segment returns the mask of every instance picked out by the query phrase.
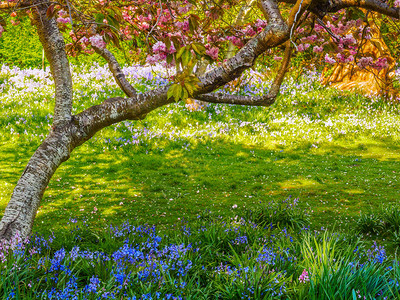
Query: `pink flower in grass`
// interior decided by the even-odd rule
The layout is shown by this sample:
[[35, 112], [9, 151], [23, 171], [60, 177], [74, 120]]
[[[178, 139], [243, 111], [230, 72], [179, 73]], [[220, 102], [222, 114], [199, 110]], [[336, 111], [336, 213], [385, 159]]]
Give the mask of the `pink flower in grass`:
[[305, 268], [302, 273], [299, 277], [299, 281], [302, 283], [306, 283], [306, 282], [310, 281], [308, 272], [307, 272]]

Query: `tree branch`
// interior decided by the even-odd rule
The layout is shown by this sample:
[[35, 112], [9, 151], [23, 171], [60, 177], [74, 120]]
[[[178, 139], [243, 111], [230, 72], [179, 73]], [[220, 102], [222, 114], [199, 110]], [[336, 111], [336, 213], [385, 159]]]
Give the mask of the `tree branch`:
[[135, 97], [137, 93], [137, 92], [133, 86], [128, 82], [118, 62], [114, 56], [107, 48], [101, 49], [93, 45], [92, 44], [93, 49], [107, 61], [110, 70], [117, 83], [119, 86], [128, 97]]
[[53, 127], [61, 126], [67, 124], [71, 119], [72, 103], [73, 99], [72, 80], [69, 63], [66, 55], [64, 39], [58, 28], [55, 18], [48, 19], [46, 14], [49, 3], [47, 0], [44, 5], [42, 0], [33, 10], [33, 22], [37, 30], [39, 37], [44, 49], [46, 57], [50, 64], [51, 71], [55, 84], [55, 102]]
[[194, 94], [194, 99], [199, 95], [211, 92], [222, 86], [241, 75], [243, 71], [253, 66], [256, 58], [267, 50], [280, 45], [288, 39], [289, 35], [288, 26], [281, 16], [276, 2], [272, 0], [260, 0], [264, 15], [269, 20], [274, 20], [274, 22], [270, 22], [264, 29], [264, 30], [254, 37], [231, 58], [223, 62], [222, 65], [211, 70], [199, 78], [200, 81], [199, 88]]
[[336, 12], [341, 9], [351, 7], [357, 7], [362, 8], [376, 12], [398, 19], [400, 19], [400, 8], [391, 7], [386, 3], [382, 2], [378, 0], [333, 0], [329, 1], [329, 5], [325, 8], [326, 12]]
[[275, 101], [280, 89], [281, 85], [283, 81], [289, 65], [293, 48], [290, 41], [286, 42], [286, 47], [283, 61], [279, 70], [273, 82], [268, 94], [261, 96], [250, 96], [230, 95], [224, 94], [220, 92], [214, 93], [209, 93], [201, 95], [196, 96], [196, 99], [207, 102], [214, 103], [221, 103], [241, 105], [260, 106], [268, 106], [272, 105]]

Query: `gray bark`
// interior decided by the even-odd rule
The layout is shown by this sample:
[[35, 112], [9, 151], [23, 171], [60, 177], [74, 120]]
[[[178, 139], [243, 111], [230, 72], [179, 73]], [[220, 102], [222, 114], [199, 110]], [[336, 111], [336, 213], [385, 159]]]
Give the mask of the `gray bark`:
[[72, 102], [73, 93], [71, 76], [69, 62], [66, 55], [64, 38], [60, 33], [55, 18], [48, 19], [46, 16], [47, 8], [50, 2], [40, 1], [34, 1], [34, 4], [39, 3], [44, 3], [37, 6], [33, 10], [33, 23], [37, 29], [37, 32], [44, 49], [46, 57], [50, 64], [51, 71], [55, 84], [55, 105], [53, 126], [56, 127], [65, 125], [71, 120]]

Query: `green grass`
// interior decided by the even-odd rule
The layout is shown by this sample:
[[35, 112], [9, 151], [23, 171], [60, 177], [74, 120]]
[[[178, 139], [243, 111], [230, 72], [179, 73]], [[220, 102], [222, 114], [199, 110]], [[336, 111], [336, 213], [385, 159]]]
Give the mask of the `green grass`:
[[[269, 108], [257, 108], [216, 105], [199, 112], [190, 112], [180, 103], [153, 111], [142, 122], [124, 122], [101, 131], [93, 139], [74, 151], [70, 159], [59, 168], [49, 184], [36, 219], [34, 231], [43, 232], [62, 230], [70, 217], [87, 218], [100, 229], [107, 223], [118, 224], [128, 219], [166, 227], [182, 218], [191, 219], [206, 209], [223, 216], [234, 215], [261, 202], [280, 201], [290, 196], [299, 198], [301, 207], [308, 211], [313, 228], [325, 227], [348, 230], [354, 228], [360, 213], [373, 210], [383, 203], [391, 203], [400, 201], [400, 184], [398, 179], [400, 167], [400, 127], [399, 104], [386, 104], [383, 100], [366, 98], [354, 93], [342, 92], [320, 86], [313, 77], [304, 77], [299, 82], [289, 79], [276, 103]], [[15, 84], [0, 98], [3, 108], [0, 114], [0, 210], [3, 211], [15, 185], [27, 162], [47, 131], [52, 107], [50, 86], [45, 84], [34, 92], [25, 92]], [[105, 95], [120, 95], [112, 81], [111, 76], [98, 80], [85, 80], [78, 76], [75, 80], [77, 102], [76, 111], [103, 101]], [[43, 79], [25, 77], [25, 86]], [[138, 87], [144, 90], [153, 83], [143, 80]], [[137, 136], [137, 143], [131, 143], [133, 136]]]

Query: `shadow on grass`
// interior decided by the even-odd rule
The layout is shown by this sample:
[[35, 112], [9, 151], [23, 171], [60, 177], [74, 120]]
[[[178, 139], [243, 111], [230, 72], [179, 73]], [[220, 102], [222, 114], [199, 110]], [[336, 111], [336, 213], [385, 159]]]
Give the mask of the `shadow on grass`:
[[[352, 226], [351, 218], [357, 216], [361, 210], [377, 207], [382, 203], [400, 200], [400, 185], [399, 180], [400, 160], [393, 156], [390, 160], [382, 159], [399, 151], [398, 146], [383, 147], [379, 144], [366, 144], [361, 147], [354, 145], [350, 148], [336, 145], [325, 145], [315, 149], [305, 146], [290, 150], [270, 150], [259, 147], [252, 147], [216, 141], [200, 144], [188, 150], [178, 147], [163, 149], [139, 149], [133, 145], [104, 152], [102, 147], [82, 146], [73, 153], [71, 159], [62, 165], [53, 177], [43, 199], [35, 224], [35, 231], [61, 230], [68, 222], [69, 218], [87, 218], [100, 229], [107, 223], [119, 224], [127, 219], [149, 224], [170, 225], [183, 218], [190, 219], [207, 209], [222, 215], [233, 215], [260, 202], [279, 201], [291, 195], [300, 199], [300, 203], [310, 214], [314, 227], [331, 225]], [[16, 148], [11, 145], [2, 145], [0, 150], [2, 173], [0, 181], [2, 213], [25, 164], [34, 150], [34, 146]], [[235, 203], [239, 208], [231, 209]]]

